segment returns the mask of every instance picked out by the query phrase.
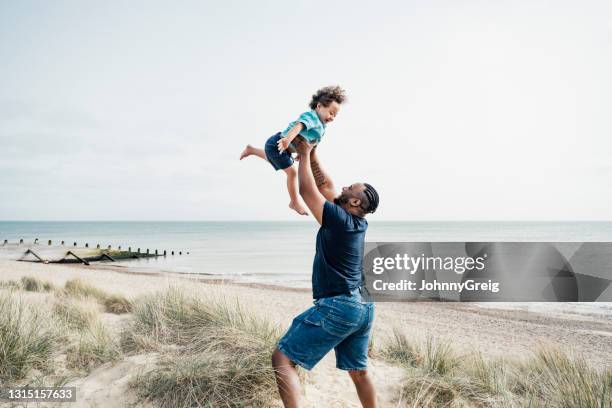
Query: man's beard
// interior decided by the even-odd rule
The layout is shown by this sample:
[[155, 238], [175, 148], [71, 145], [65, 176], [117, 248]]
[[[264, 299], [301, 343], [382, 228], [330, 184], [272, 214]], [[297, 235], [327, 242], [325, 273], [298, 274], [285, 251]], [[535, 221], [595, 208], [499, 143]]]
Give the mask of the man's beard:
[[347, 204], [349, 200], [349, 197], [343, 194], [341, 194], [341, 195], [333, 199], [334, 204], [342, 206], [343, 205]]

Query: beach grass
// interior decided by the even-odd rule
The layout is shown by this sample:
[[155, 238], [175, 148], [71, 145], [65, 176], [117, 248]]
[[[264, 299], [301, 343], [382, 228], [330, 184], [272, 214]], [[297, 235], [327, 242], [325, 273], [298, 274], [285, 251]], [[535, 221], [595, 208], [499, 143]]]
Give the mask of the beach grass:
[[127, 313], [131, 312], [132, 308], [132, 302], [123, 296], [115, 294], [111, 294], [106, 297], [103, 302], [105, 309], [108, 313], [120, 314]]
[[60, 295], [55, 298], [52, 309], [55, 319], [66, 328], [80, 332], [86, 330], [93, 325], [98, 319], [99, 311], [98, 304], [88, 299], [82, 300]]
[[610, 371], [603, 373], [592, 370], [583, 358], [565, 352], [555, 347], [541, 347], [534, 352], [534, 356], [525, 363], [519, 366], [517, 380], [520, 390], [525, 390], [528, 395], [533, 395], [546, 402], [547, 406], [558, 407], [612, 407], [612, 381], [610, 381]]
[[[59, 355], [65, 355], [66, 368], [82, 371], [88, 371], [101, 364], [119, 359], [121, 355], [118, 335], [114, 335], [101, 320], [99, 294], [104, 292], [94, 290], [79, 283], [67, 285], [68, 289], [61, 289], [49, 294], [45, 288], [47, 283], [36, 278], [26, 277], [19, 282], [2, 282], [2, 287], [10, 290], [0, 291], [0, 383], [14, 384], [25, 381], [30, 384], [38, 378], [46, 378], [55, 371], [66, 371], [54, 358]], [[109, 299], [118, 304], [125, 304], [124, 297], [105, 294], [104, 299]], [[26, 292], [42, 292], [43, 298], [33, 298]]]
[[117, 314], [127, 313], [131, 311], [132, 306], [130, 301], [122, 295], [116, 294], [110, 294], [77, 278], [77, 279], [68, 280], [65, 284], [63, 291], [64, 295], [80, 298], [90, 298], [94, 299], [104, 306], [107, 312]]
[[4, 281], [0, 281], [0, 288], [12, 290], [18, 290], [22, 288], [20, 282], [13, 280], [8, 280]]
[[54, 324], [49, 312], [28, 303], [24, 298], [13, 292], [1, 291], [0, 296], [0, 383], [11, 383], [26, 378], [31, 369], [46, 370], [52, 366], [52, 360], [57, 349], [56, 345], [61, 336]]
[[104, 291], [85, 282], [80, 279], [76, 278], [71, 280], [66, 281], [64, 288], [65, 294], [69, 296], [80, 297], [90, 297], [98, 300], [99, 301], [104, 301], [109, 295]]
[[208, 406], [267, 407], [277, 399], [276, 385], [270, 359], [280, 333], [277, 328], [265, 320], [256, 317], [242, 308], [239, 303], [229, 303], [221, 301], [203, 300], [175, 288], [146, 297], [134, 302], [134, 321], [122, 344], [129, 350], [152, 349], [164, 351], [164, 356], [156, 368], [136, 377], [132, 384], [141, 398], [153, 399], [162, 407], [189, 406]]
[[24, 290], [28, 291], [41, 292], [43, 291], [48, 292], [53, 290], [54, 286], [50, 282], [44, 281], [38, 278], [29, 276], [25, 276], [21, 278], [21, 283]]
[[80, 370], [89, 371], [97, 366], [107, 362], [118, 360], [122, 355], [119, 340], [119, 336], [113, 335], [101, 319], [100, 309], [102, 306], [100, 302], [104, 303], [109, 299], [126, 299], [121, 296], [110, 295], [78, 280], [67, 281], [63, 291], [57, 292], [53, 306], [54, 317], [61, 324], [68, 329], [70, 341], [66, 348], [66, 361], [69, 368]]
[[453, 350], [450, 343], [428, 337], [424, 345], [411, 340], [396, 330], [393, 337], [381, 350], [382, 357], [405, 368], [405, 376], [398, 401], [398, 406], [413, 407], [501, 407], [608, 408], [612, 407], [612, 375], [611, 370], [602, 373], [590, 368], [583, 358], [549, 345], [540, 347], [524, 360], [493, 359], [488, 361], [478, 352], [460, 355]]
[[104, 363], [118, 360], [122, 355], [118, 338], [114, 337], [106, 326], [99, 319], [95, 319], [88, 324], [85, 328], [80, 331], [78, 341], [67, 348], [67, 361], [68, 367], [88, 371]]

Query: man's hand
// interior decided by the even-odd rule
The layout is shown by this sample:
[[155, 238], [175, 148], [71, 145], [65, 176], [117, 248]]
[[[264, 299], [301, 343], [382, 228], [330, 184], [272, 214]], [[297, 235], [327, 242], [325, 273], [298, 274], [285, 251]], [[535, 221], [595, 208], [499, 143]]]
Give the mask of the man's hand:
[[298, 155], [303, 156], [309, 155], [312, 149], [313, 149], [313, 145], [312, 145], [305, 140], [301, 139], [297, 144], [296, 148]]
[[277, 144], [278, 146], [278, 151], [281, 152], [281, 153], [289, 148], [291, 141], [291, 139], [287, 137], [280, 138]]

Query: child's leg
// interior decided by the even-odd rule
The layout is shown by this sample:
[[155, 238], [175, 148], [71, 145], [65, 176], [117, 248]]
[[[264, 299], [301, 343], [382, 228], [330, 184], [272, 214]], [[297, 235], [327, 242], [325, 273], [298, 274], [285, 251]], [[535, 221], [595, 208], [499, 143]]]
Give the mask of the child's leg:
[[267, 161], [267, 158], [265, 153], [263, 149], [256, 148], [252, 146], [248, 144], [243, 151], [240, 156], [240, 161], [244, 158], [249, 156], [254, 155], [263, 159]]
[[298, 188], [297, 171], [293, 165], [284, 169], [284, 170], [287, 175], [287, 187], [291, 200], [288, 206], [299, 214], [304, 215], [308, 215], [308, 213], [304, 207], [301, 203], [298, 194]]

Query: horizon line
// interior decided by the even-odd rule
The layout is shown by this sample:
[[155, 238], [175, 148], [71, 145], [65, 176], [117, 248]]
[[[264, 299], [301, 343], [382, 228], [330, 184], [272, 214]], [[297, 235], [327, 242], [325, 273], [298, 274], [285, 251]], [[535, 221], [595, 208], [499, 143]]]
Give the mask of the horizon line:
[[[202, 222], [259, 222], [280, 223], [284, 222], [301, 223], [308, 223], [312, 220], [275, 220], [265, 219], [261, 220], [257, 219], [222, 219], [218, 220], [210, 219], [181, 219], [177, 220], [167, 219], [141, 219], [77, 219], [73, 220], [67, 219], [61, 219], [57, 220], [51, 219], [36, 219], [32, 220], [24, 219], [17, 219], [15, 220], [0, 220], [0, 222], [143, 222]], [[497, 219], [421, 219], [417, 220], [413, 219], [403, 219], [373, 220], [370, 219], [369, 222], [412, 222], [416, 223], [423, 222], [612, 222], [612, 219], [513, 219], [511, 220]]]

